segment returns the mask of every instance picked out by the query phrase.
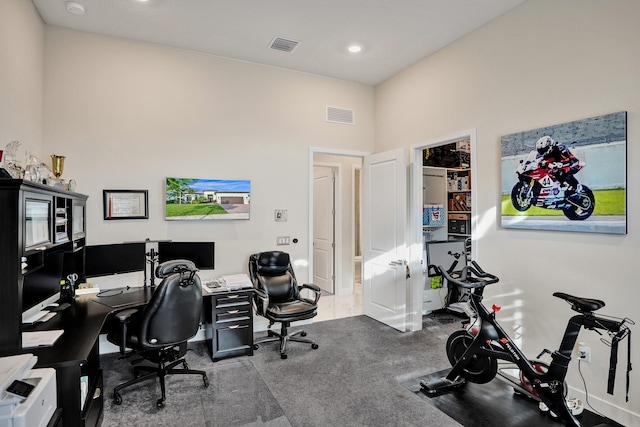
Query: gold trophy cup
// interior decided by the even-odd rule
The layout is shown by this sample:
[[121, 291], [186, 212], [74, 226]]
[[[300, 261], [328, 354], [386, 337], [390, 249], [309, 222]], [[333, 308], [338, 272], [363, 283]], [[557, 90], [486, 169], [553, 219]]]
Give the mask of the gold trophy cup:
[[58, 178], [62, 175], [64, 167], [64, 162], [65, 156], [61, 156], [57, 155], [53, 154], [55, 155], [51, 155], [52, 163], [52, 171], [55, 177]]

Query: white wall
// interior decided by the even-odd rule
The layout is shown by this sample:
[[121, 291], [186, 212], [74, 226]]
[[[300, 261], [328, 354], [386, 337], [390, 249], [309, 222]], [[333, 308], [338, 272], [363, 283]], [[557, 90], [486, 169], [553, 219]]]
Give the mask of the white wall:
[[[376, 152], [445, 136], [464, 129], [476, 128], [478, 179], [473, 188], [478, 194], [478, 203], [474, 210], [478, 216], [478, 226], [473, 234], [478, 238], [477, 257], [485, 268], [500, 275], [500, 283], [487, 290], [487, 302], [503, 304], [503, 309], [498, 316], [521, 341], [527, 353], [534, 357], [544, 348], [556, 349], [568, 318], [574, 313], [565, 302], [551, 296], [554, 290], [606, 300], [604, 313], [638, 318], [638, 278], [633, 269], [639, 252], [640, 200], [636, 196], [639, 174], [633, 160], [640, 159], [638, 141], [640, 137], [640, 56], [638, 52], [640, 4], [637, 0], [538, 0], [527, 2], [389, 80], [376, 88]], [[506, 230], [499, 226], [499, 208], [501, 189], [500, 164], [500, 136], [506, 134], [624, 110], [628, 111], [628, 236]], [[579, 339], [592, 347], [592, 363], [582, 365], [592, 404], [624, 425], [639, 425], [640, 399], [637, 373], [633, 371], [630, 403], [624, 401], [624, 369], [627, 357], [621, 354], [614, 397], [606, 394], [609, 351], [594, 332], [582, 332]], [[584, 390], [574, 362], [568, 380], [571, 386]], [[640, 364], [640, 347], [634, 339], [632, 352], [635, 365]]]
[[34, 153], [39, 154], [42, 141], [42, 119], [43, 109], [42, 102], [43, 80], [44, 27], [31, 1], [16, 1], [2, 0], [0, 4], [0, 151], [11, 141], [17, 140]]
[[[250, 253], [276, 248], [276, 236], [288, 235], [300, 242], [285, 248], [297, 262], [296, 271], [301, 280], [308, 277], [308, 146], [371, 151], [373, 140], [373, 87], [158, 46], [46, 26], [45, 54], [44, 128], [46, 152], [66, 155], [64, 178], [77, 180], [77, 191], [88, 195], [88, 244], [110, 243], [145, 239], [212, 240], [216, 242], [216, 276], [245, 271]], [[251, 179], [251, 220], [168, 222], [164, 220], [164, 184], [165, 177]], [[103, 221], [102, 189], [149, 189], [150, 220]], [[354, 109], [359, 119], [355, 126], [325, 123], [326, 105]], [[274, 209], [288, 209], [288, 222], [274, 222]]]

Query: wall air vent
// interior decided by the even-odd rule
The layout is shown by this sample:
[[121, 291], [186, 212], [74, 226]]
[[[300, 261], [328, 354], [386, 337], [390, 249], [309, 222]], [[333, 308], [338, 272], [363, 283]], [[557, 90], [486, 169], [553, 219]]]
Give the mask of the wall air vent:
[[275, 37], [270, 44], [270, 48], [273, 49], [285, 52], [292, 52], [300, 43], [300, 42], [292, 40], [279, 37]]
[[354, 124], [354, 114], [353, 110], [335, 107], [327, 106], [326, 113], [326, 121], [333, 123], [350, 124]]

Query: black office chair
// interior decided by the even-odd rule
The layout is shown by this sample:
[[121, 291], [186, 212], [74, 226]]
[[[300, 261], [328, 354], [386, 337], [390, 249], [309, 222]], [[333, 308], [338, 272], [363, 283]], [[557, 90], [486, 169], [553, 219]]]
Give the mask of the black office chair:
[[[280, 342], [281, 359], [287, 359], [287, 342], [293, 341], [311, 344], [313, 349], [317, 349], [318, 345], [314, 341], [304, 338], [307, 334], [302, 330], [289, 334], [288, 332], [291, 322], [305, 320], [315, 317], [317, 313], [317, 305], [321, 292], [318, 286], [311, 284], [298, 285], [290, 260], [289, 253], [273, 251], [254, 254], [250, 256], [249, 270], [254, 289], [254, 302], [257, 314], [269, 320], [268, 336], [254, 340], [254, 349], [258, 349], [258, 344], [266, 342]], [[300, 292], [305, 288], [312, 292], [312, 299], [302, 297]], [[280, 333], [270, 330], [271, 326], [277, 322], [282, 324]]]
[[[116, 404], [123, 403], [119, 390], [148, 379], [159, 378], [162, 397], [155, 402], [158, 407], [163, 407], [166, 399], [165, 380], [166, 375], [183, 374], [197, 374], [202, 376], [206, 388], [209, 384], [205, 371], [191, 370], [184, 358], [187, 348], [187, 341], [197, 333], [202, 309], [202, 296], [201, 283], [194, 263], [186, 260], [172, 260], [159, 265], [156, 269], [156, 276], [162, 280], [155, 290], [149, 302], [143, 307], [122, 310], [114, 315], [119, 326], [106, 336], [109, 341], [119, 346], [121, 354], [129, 356], [137, 354], [142, 357], [131, 362], [135, 364], [147, 360], [156, 366], [134, 366], [135, 378], [114, 388], [113, 397]], [[183, 369], [174, 368], [181, 363]], [[126, 348], [133, 350], [127, 354]]]

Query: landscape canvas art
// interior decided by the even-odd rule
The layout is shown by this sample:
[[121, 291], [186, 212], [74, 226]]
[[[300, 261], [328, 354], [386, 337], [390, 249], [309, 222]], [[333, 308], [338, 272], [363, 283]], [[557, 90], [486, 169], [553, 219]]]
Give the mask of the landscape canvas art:
[[609, 114], [507, 135], [501, 137], [501, 227], [508, 228], [622, 234], [627, 233], [626, 206], [627, 185], [626, 168], [627, 112]]
[[250, 219], [250, 180], [210, 179], [178, 178], [166, 178], [165, 207], [165, 218], [170, 221], [181, 220], [216, 220], [220, 219], [227, 220], [235, 219], [246, 220]]

